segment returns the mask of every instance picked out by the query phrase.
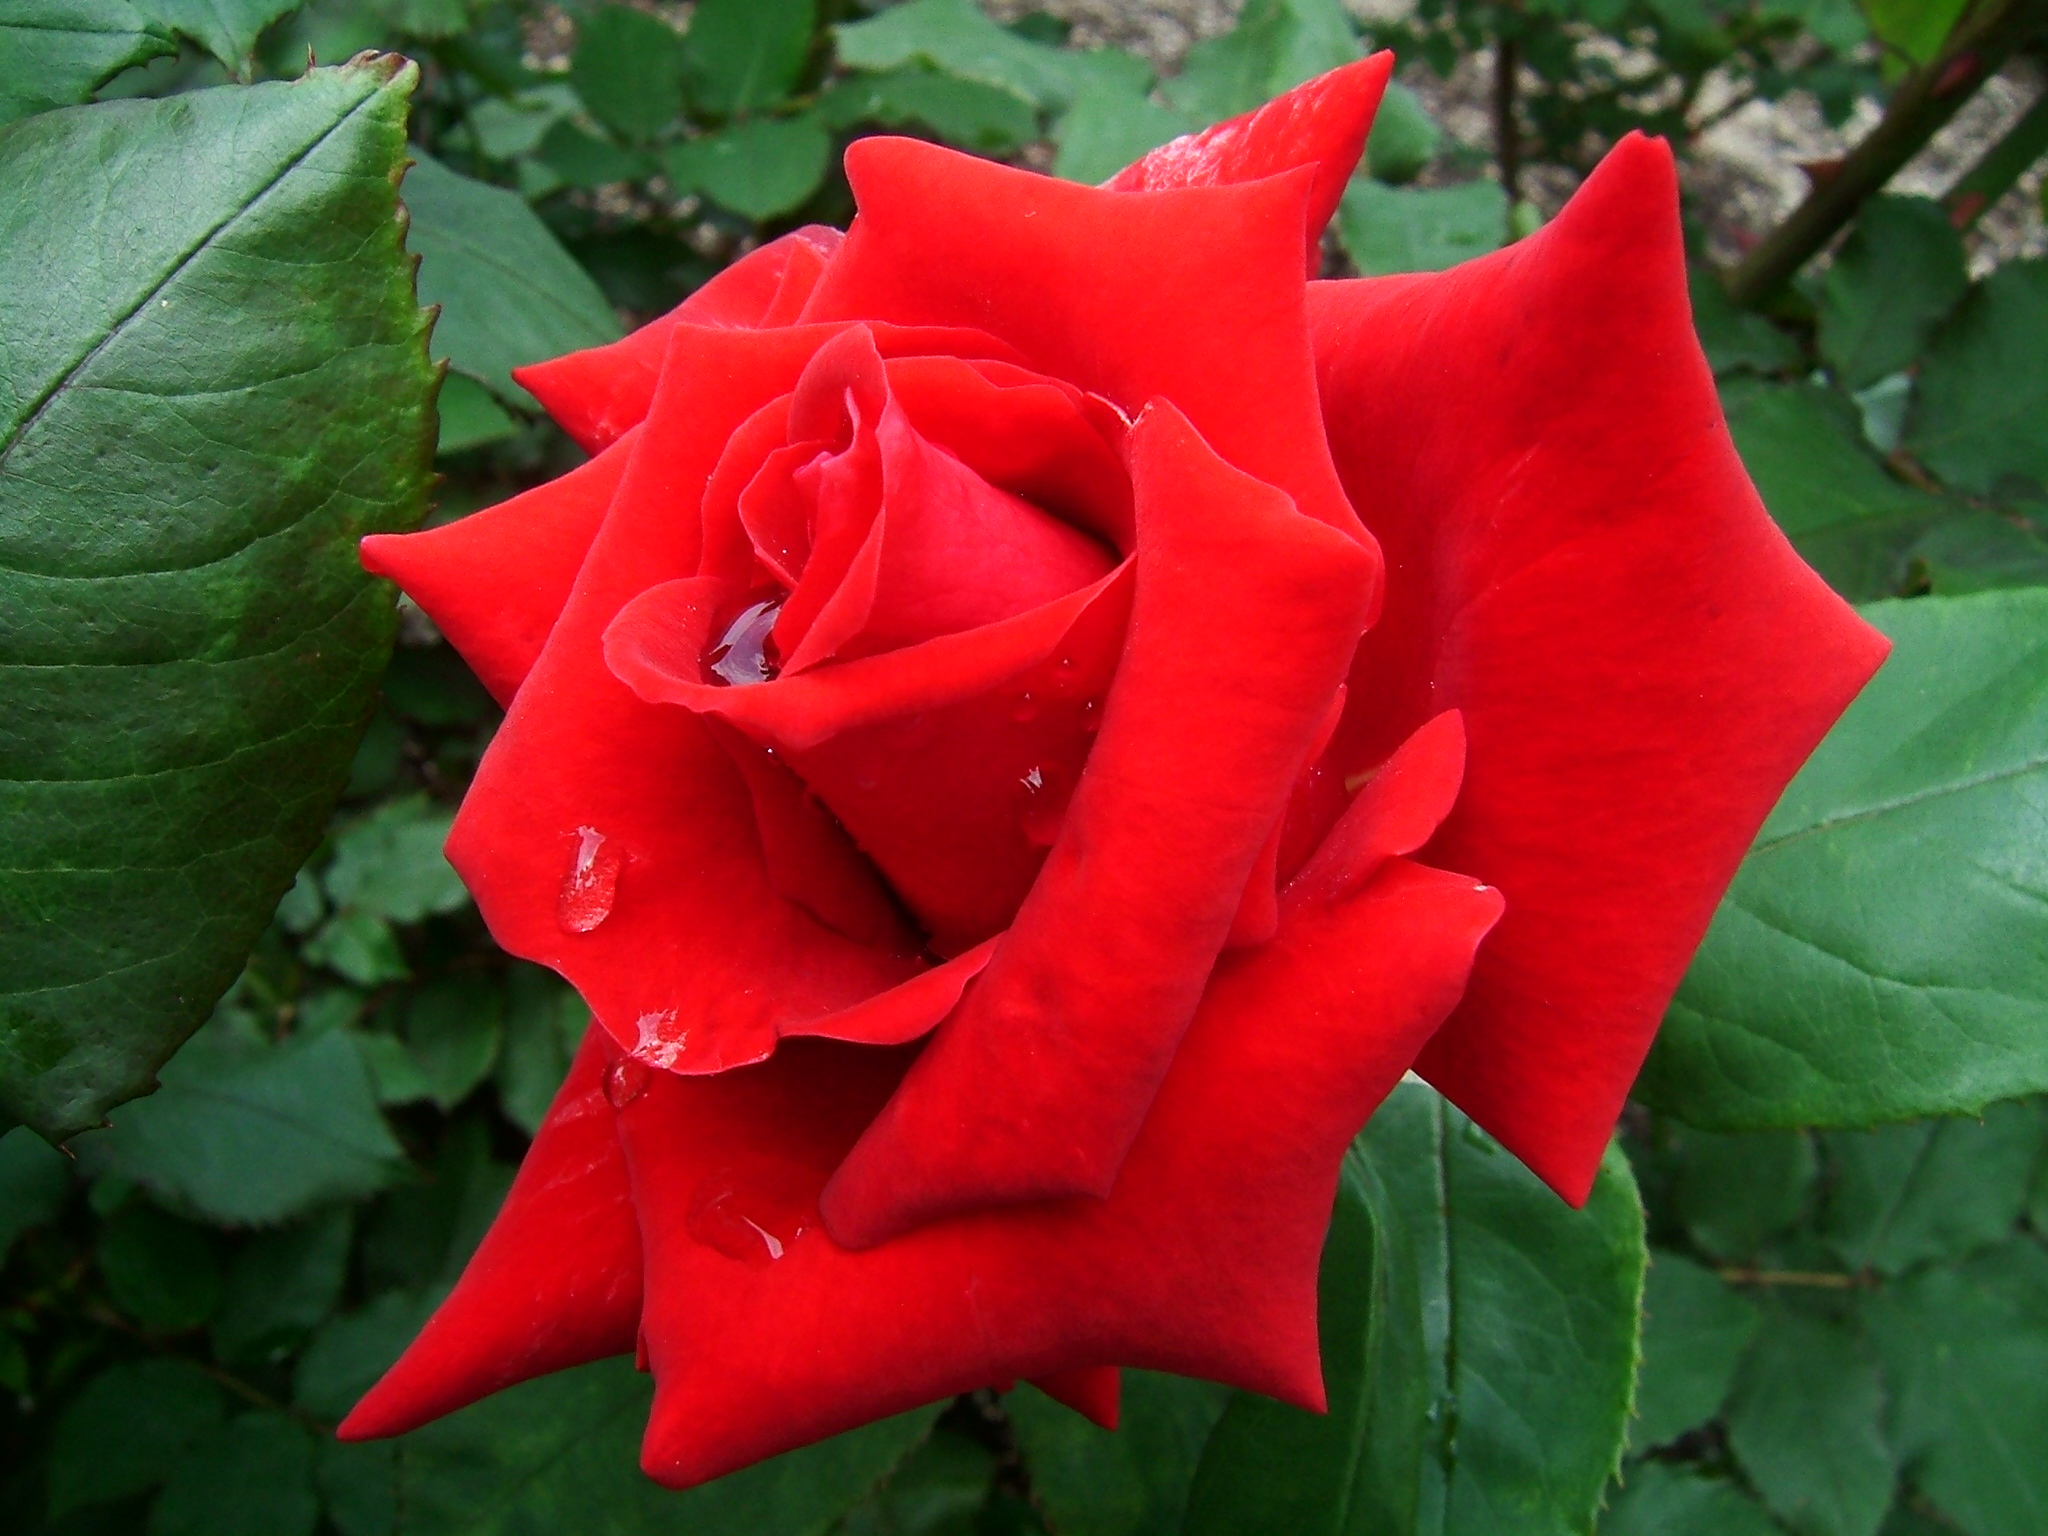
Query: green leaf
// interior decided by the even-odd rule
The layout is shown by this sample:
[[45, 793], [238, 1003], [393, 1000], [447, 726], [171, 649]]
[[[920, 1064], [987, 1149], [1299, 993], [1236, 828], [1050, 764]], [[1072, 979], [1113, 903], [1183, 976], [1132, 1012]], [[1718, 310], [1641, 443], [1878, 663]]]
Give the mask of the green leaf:
[[0, 123], [41, 109], [86, 101], [94, 89], [125, 68], [177, 52], [170, 34], [125, 0], [0, 0]]
[[619, 4], [605, 4], [581, 21], [569, 76], [580, 99], [600, 122], [629, 140], [649, 141], [681, 113], [683, 102], [683, 46], [681, 37], [658, 17]]
[[[539, 162], [559, 176], [561, 182], [584, 190], [644, 180], [657, 173], [658, 166], [649, 151], [622, 146], [609, 139], [595, 137], [566, 119], [557, 121], [545, 131], [539, 150]], [[528, 199], [540, 195], [522, 179], [521, 191]], [[530, 170], [535, 162], [523, 162], [523, 169]]]
[[507, 1117], [531, 1135], [536, 1133], [573, 1060], [574, 1053], [590, 1023], [590, 1011], [573, 989], [538, 966], [516, 965], [508, 977], [508, 1009], [504, 1041], [496, 1073], [500, 1105]]
[[809, 53], [816, 18], [813, 0], [699, 0], [683, 43], [692, 105], [715, 116], [732, 116], [772, 106], [783, 100], [797, 83]]
[[594, 283], [517, 194], [460, 176], [414, 147], [415, 164], [406, 177], [402, 191], [411, 216], [410, 246], [420, 255], [419, 286], [421, 300], [442, 307], [433, 335], [434, 356], [482, 383], [507, 402], [524, 409], [538, 409], [532, 397], [511, 380], [511, 368], [616, 340], [623, 333], [616, 316]]
[[1119, 85], [1140, 96], [1151, 86], [1151, 70], [1143, 61], [1112, 49], [1076, 52], [1029, 41], [991, 21], [971, 0], [908, 0], [867, 20], [833, 27], [838, 61], [847, 68], [867, 72], [893, 71], [918, 62], [955, 76], [1010, 91], [1050, 112], [1064, 109], [1091, 83], [1106, 87]]
[[70, 1161], [28, 1127], [18, 1127], [0, 1135], [0, 1264], [4, 1264], [8, 1250], [20, 1233], [56, 1220], [67, 1202], [74, 1183]]
[[313, 1487], [314, 1444], [306, 1430], [277, 1412], [245, 1413], [197, 1440], [178, 1461], [151, 1513], [147, 1536], [312, 1536], [320, 1508]]
[[1636, 1091], [1639, 1098], [1697, 1125], [1727, 1128], [1802, 1125], [1850, 1128], [1931, 1114], [1974, 1113], [1990, 1102], [2048, 1088], [2048, 1038], [2039, 1025], [2048, 988], [2048, 932], [2040, 916], [2047, 891], [2033, 830], [2048, 771], [2048, 592], [2032, 589], [1871, 605], [1863, 614], [1895, 642], [1892, 657], [1803, 769], [1761, 830], [1676, 997]]
[[482, 385], [464, 375], [451, 373], [444, 378], [438, 401], [439, 431], [436, 456], [460, 452], [516, 435], [519, 426]]
[[1003, 154], [1039, 137], [1036, 113], [1028, 101], [1011, 91], [948, 75], [919, 64], [882, 74], [853, 76], [838, 82], [820, 94], [817, 106], [822, 122], [837, 132], [866, 122], [891, 127], [922, 125], [949, 143], [985, 154]]
[[700, 192], [726, 209], [761, 222], [796, 209], [823, 183], [831, 152], [831, 141], [815, 111], [789, 118], [748, 120], [669, 147], [665, 163], [678, 189]]
[[[1364, 1298], [1357, 1265], [1333, 1265], [1340, 1243], [1385, 1244], [1389, 1258], [1410, 1253], [1422, 1327], [1404, 1343], [1395, 1328], [1369, 1371], [1366, 1346], [1348, 1331], [1330, 1363], [1333, 1405], [1362, 1376], [1385, 1409], [1377, 1417], [1342, 1406], [1341, 1429], [1316, 1431], [1303, 1416], [1237, 1402], [1224, 1417], [1197, 1481], [1190, 1521], [1210, 1508], [1212, 1462], [1239, 1414], [1287, 1426], [1304, 1459], [1292, 1460], [1286, 1443], [1243, 1445], [1235, 1459], [1249, 1508], [1272, 1517], [1235, 1525], [1220, 1511], [1213, 1530], [1334, 1531], [1432, 1530], [1458, 1536], [1529, 1530], [1586, 1531], [1619, 1458], [1636, 1362], [1636, 1321], [1645, 1261], [1642, 1211], [1624, 1159], [1611, 1151], [1584, 1210], [1572, 1211], [1479, 1129], [1419, 1082], [1398, 1087], [1368, 1125], [1358, 1149], [1386, 1189], [1385, 1220], [1335, 1224], [1325, 1264], [1325, 1306], [1342, 1293], [1354, 1318], [1388, 1294]], [[1402, 1457], [1420, 1461], [1420, 1523], [1403, 1519], [1396, 1470]], [[1372, 1199], [1355, 1162], [1347, 1164], [1345, 1202]], [[1413, 1317], [1394, 1282], [1381, 1315], [1389, 1321]], [[1420, 1382], [1427, 1413], [1400, 1412], [1397, 1404]], [[1350, 1490], [1333, 1500], [1314, 1489]]]
[[1389, 82], [1372, 124], [1366, 148], [1366, 166], [1372, 178], [1392, 185], [1410, 182], [1434, 159], [1442, 142], [1442, 130], [1413, 91], [1397, 82]]
[[357, 1311], [330, 1319], [320, 1328], [297, 1363], [293, 1378], [293, 1402], [301, 1409], [327, 1421], [338, 1421], [398, 1358], [445, 1295], [445, 1286], [422, 1292], [389, 1291]]
[[1506, 239], [1508, 210], [1505, 196], [1498, 184], [1484, 180], [1433, 188], [1389, 187], [1366, 176], [1355, 176], [1346, 190], [1336, 219], [1340, 241], [1354, 264], [1365, 275], [1441, 270], [1497, 249]]
[[1900, 53], [1915, 64], [1926, 63], [1935, 57], [1956, 21], [1966, 8], [1967, 0], [1860, 0], [1871, 30], [1887, 47]]
[[[989, 1498], [997, 1466], [996, 1455], [987, 1444], [952, 1424], [941, 1422], [924, 1442], [912, 1448], [880, 1487], [852, 1508], [833, 1529], [836, 1536], [965, 1536], [986, 1529], [978, 1520]], [[1039, 1485], [1033, 1469], [1034, 1494]]]
[[118, 1110], [109, 1129], [81, 1138], [81, 1148], [165, 1199], [221, 1223], [279, 1222], [331, 1199], [359, 1198], [389, 1183], [402, 1166], [400, 1149], [378, 1113], [368, 1077], [350, 1040], [341, 1031], [259, 1047], [238, 1042], [219, 1023], [199, 1032], [164, 1069], [159, 1093]]
[[717, 1536], [814, 1536], [851, 1508], [925, 1436], [936, 1414], [932, 1408], [888, 1419], [767, 1461], [679, 1494], [662, 1489], [638, 1471], [638, 1447], [651, 1402], [652, 1384], [626, 1360], [616, 1358], [530, 1381], [407, 1435], [398, 1442], [398, 1536], [525, 1536], [526, 1532], [603, 1531], [615, 1536], [677, 1532]]
[[1598, 1526], [1599, 1536], [1782, 1536], [1782, 1531], [1763, 1508], [1730, 1480], [1707, 1476], [1665, 1463], [1646, 1461], [1632, 1465]]
[[300, 955], [307, 963], [327, 966], [345, 979], [366, 987], [408, 978], [410, 971], [398, 941], [388, 922], [372, 913], [352, 908], [334, 914], [301, 948]]
[[2005, 263], [1974, 288], [1927, 348], [1905, 436], [1906, 448], [1949, 484], [1988, 495], [2008, 476], [2039, 489], [2048, 485], [2048, 370], [2039, 365], [2048, 352], [2048, 257]]
[[115, 103], [29, 119], [0, 130], [0, 180], [25, 191], [0, 203], [0, 339], [0, 701], [0, 975], [0, 1109], [55, 1138], [100, 1122], [109, 1106], [136, 1095], [229, 984], [322, 830], [367, 719], [395, 622], [389, 592], [367, 580], [355, 556], [361, 534], [413, 526], [423, 512], [431, 458], [433, 385], [391, 188], [413, 69], [387, 58], [278, 84]]
[[1680, 1140], [1681, 1161], [1672, 1191], [1672, 1206], [1696, 1245], [1722, 1259], [1739, 1260], [1753, 1257], [1765, 1240], [1790, 1228], [1808, 1208], [1817, 1175], [1817, 1159], [1810, 1139], [1798, 1130], [1724, 1134], [1689, 1129]]
[[402, 923], [418, 922], [430, 915], [456, 911], [468, 904], [469, 894], [441, 851], [454, 815], [421, 795], [386, 802], [335, 835], [333, 860], [324, 874], [324, 888], [336, 904]]
[[1714, 1418], [1720, 1410], [1745, 1349], [1760, 1322], [1756, 1306], [1712, 1272], [1675, 1253], [1652, 1250], [1643, 1295], [1642, 1358], [1636, 1388], [1631, 1444], [1639, 1449], [1660, 1446]]
[[403, 1032], [408, 1053], [420, 1072], [425, 1097], [432, 1099], [444, 1112], [454, 1107], [488, 1076], [495, 1063], [504, 1032], [504, 995], [494, 987], [480, 986], [471, 978], [448, 978], [410, 993], [403, 1001]]
[[97, 1257], [101, 1273], [117, 1306], [150, 1332], [185, 1332], [206, 1322], [220, 1303], [223, 1287], [222, 1269], [210, 1235], [203, 1229], [169, 1215], [145, 1201], [131, 1200], [101, 1226]]
[[1229, 1532], [1403, 1532], [1413, 1527], [1425, 1475], [1423, 1467], [1443, 1409], [1442, 1395], [1433, 1396], [1419, 1256], [1403, 1217], [1377, 1171], [1374, 1152], [1362, 1138], [1345, 1158], [1319, 1278], [1319, 1321], [1329, 1413], [1317, 1416], [1251, 1393], [1236, 1392], [1200, 1458], [1183, 1529], [1189, 1536]]
[[1011, 1395], [1006, 1402], [1012, 1428], [1029, 1472], [1033, 1497], [1063, 1536], [1175, 1536], [1189, 1501], [1189, 1487], [1205, 1444], [1232, 1394], [1215, 1384], [1130, 1369], [1123, 1372], [1118, 1430], [1107, 1432], [1028, 1386]]
[[1912, 1484], [1970, 1536], [2035, 1536], [2048, 1527], [2048, 1459], [2040, 1455], [2041, 1426], [2048, 1423], [2048, 1251], [2024, 1234], [1957, 1267], [1931, 1267], [1870, 1296], [1865, 1313], [1886, 1370], [1889, 1436]]
[[1057, 149], [1052, 171], [1060, 177], [1088, 184], [1102, 183], [1151, 150], [1194, 129], [1195, 124], [1183, 114], [1154, 102], [1144, 94], [1115, 87], [1092, 86], [1081, 91], [1052, 130]]
[[1818, 349], [1844, 386], [1854, 391], [1908, 366], [1917, 358], [1934, 329], [1964, 295], [1969, 285], [1962, 242], [1940, 203], [1926, 198], [1881, 195], [1864, 204], [1852, 233], [1832, 262], [1822, 282], [1818, 322]]
[[1889, 1126], [1872, 1131], [1833, 1133], [1824, 1138], [1833, 1180], [1820, 1226], [1849, 1268], [1894, 1275], [1926, 1260], [1960, 1258], [2004, 1239], [2023, 1209], [2048, 1130], [2048, 1120], [2036, 1102], [2014, 1102], [1990, 1106], [1982, 1121], [1944, 1119]]
[[143, 8], [165, 26], [201, 45], [231, 71], [245, 71], [259, 35], [273, 22], [297, 8], [301, 0], [142, 0]]
[[168, 1477], [189, 1446], [222, 1422], [225, 1409], [219, 1389], [196, 1368], [181, 1361], [159, 1359], [112, 1367], [92, 1379], [57, 1419], [47, 1463], [49, 1510], [53, 1517], [90, 1504], [123, 1500], [155, 1487]]
[[491, 1156], [492, 1129], [481, 1114], [456, 1120], [417, 1180], [388, 1191], [363, 1218], [357, 1263], [366, 1286], [417, 1291], [457, 1279], [496, 1214], [513, 1179], [514, 1168]]
[[393, 1536], [397, 1519], [395, 1466], [398, 1448], [391, 1441], [343, 1442], [329, 1438], [322, 1442], [315, 1476], [325, 1517], [341, 1536]]
[[1412, 1230], [1426, 1231], [1434, 1241], [1423, 1242], [1424, 1315], [1433, 1358], [1445, 1373], [1438, 1429], [1447, 1436], [1434, 1466], [1425, 1467], [1424, 1519], [1440, 1485], [1445, 1532], [1493, 1533], [1506, 1526], [1585, 1528], [1620, 1455], [1637, 1356], [1637, 1319], [1646, 1260], [1641, 1207], [1624, 1158], [1610, 1150], [1585, 1209], [1572, 1211], [1464, 1117], [1412, 1086], [1400, 1093], [1423, 1104], [1415, 1119], [1435, 1122], [1435, 1166], [1381, 1163]]
[[1911, 546], [1907, 558], [1914, 580], [1938, 595], [1958, 595], [2007, 587], [2048, 585], [2048, 542], [2014, 520], [1989, 512], [1966, 512], [1937, 524]]
[[1740, 1464], [1771, 1509], [1799, 1536], [1874, 1536], [1891, 1502], [1896, 1471], [1879, 1422], [1883, 1394], [1876, 1360], [1849, 1329], [1838, 1323], [1781, 1310], [1768, 1315], [1737, 1375], [1726, 1412], [1729, 1442]]
[[1714, 268], [1700, 263], [1689, 270], [1689, 287], [1694, 323], [1703, 349], [1716, 377], [1744, 370], [1770, 374], [1788, 373], [1800, 368], [1804, 357], [1796, 340], [1763, 316], [1734, 305]]
[[341, 1296], [354, 1226], [351, 1209], [342, 1205], [277, 1230], [257, 1233], [238, 1250], [228, 1269], [224, 1298], [212, 1324], [211, 1337], [216, 1356], [228, 1364], [277, 1363], [328, 1316]]
[[1949, 504], [1892, 479], [1865, 441], [1854, 405], [1837, 391], [1815, 383], [1771, 384], [1742, 381], [1723, 389], [1723, 402], [1735, 443], [1770, 512], [1801, 554], [1838, 591], [1855, 601], [1889, 595], [1897, 590], [1912, 546], [1933, 525], [1954, 513]]
[[1234, 29], [1191, 47], [1179, 74], [1163, 83], [1162, 92], [1175, 108], [1204, 126], [1251, 110], [1297, 85], [1358, 58], [1361, 51], [1348, 16], [1337, 0], [1253, 0], [1242, 9]]

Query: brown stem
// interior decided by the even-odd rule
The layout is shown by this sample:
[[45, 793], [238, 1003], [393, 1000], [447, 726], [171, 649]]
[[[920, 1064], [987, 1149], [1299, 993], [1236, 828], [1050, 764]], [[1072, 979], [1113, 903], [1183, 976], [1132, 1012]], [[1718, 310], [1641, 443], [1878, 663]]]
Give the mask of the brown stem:
[[1878, 191], [1976, 91], [2024, 38], [2048, 17], [2048, 0], [1977, 0], [1958, 22], [1933, 60], [1906, 76], [1893, 95], [1881, 121], [1809, 194], [1799, 207], [1724, 278], [1728, 292], [1738, 305], [1752, 306], [1769, 298], [1854, 217], [1863, 202]]
[[1520, 47], [1515, 39], [1503, 36], [1497, 40], [1492, 88], [1492, 111], [1496, 153], [1501, 184], [1511, 208], [1520, 201], [1521, 138], [1517, 120], [1517, 101]]
[[1873, 1283], [1862, 1276], [1833, 1272], [1779, 1271], [1737, 1266], [1720, 1268], [1717, 1272], [1722, 1279], [1733, 1284], [1772, 1286], [1799, 1286], [1829, 1289], [1850, 1289], [1868, 1286]]

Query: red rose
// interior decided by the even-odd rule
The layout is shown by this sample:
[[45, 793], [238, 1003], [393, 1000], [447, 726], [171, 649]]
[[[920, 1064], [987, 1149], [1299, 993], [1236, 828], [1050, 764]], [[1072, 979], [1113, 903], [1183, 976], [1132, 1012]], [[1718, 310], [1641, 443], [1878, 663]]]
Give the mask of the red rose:
[[431, 533], [366, 540], [364, 560], [417, 598], [507, 707], [448, 847], [499, 942], [571, 979], [598, 1019], [488, 1238], [448, 1301], [342, 1432], [392, 1434], [528, 1376], [637, 1347], [657, 1381], [643, 1464], [679, 1486], [893, 1411], [1021, 1376], [1108, 1421], [1124, 1364], [1201, 1375], [1319, 1406], [1315, 1273], [1343, 1148], [1411, 1064], [1572, 1200], [1582, 1199], [1663, 1008], [1752, 834], [1788, 778], [1881, 659], [1885, 646], [1791, 553], [1743, 475], [1690, 327], [1671, 159], [1657, 140], [1624, 140], [1554, 223], [1516, 246], [1442, 275], [1312, 283], [1303, 268], [1356, 160], [1390, 65], [1378, 55], [1085, 189], [906, 140], [864, 139], [846, 157], [860, 213], [849, 235], [806, 229], [763, 248], [626, 341], [528, 369], [522, 380], [595, 457], [558, 481]]

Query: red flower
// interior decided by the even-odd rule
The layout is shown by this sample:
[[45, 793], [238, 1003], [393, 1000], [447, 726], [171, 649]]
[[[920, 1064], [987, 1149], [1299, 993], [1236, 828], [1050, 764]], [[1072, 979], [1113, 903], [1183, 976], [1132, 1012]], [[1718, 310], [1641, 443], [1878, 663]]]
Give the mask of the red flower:
[[508, 708], [448, 844], [498, 941], [570, 978], [599, 1021], [462, 1283], [342, 1433], [393, 1434], [525, 1377], [636, 1347], [658, 1383], [644, 1466], [680, 1486], [913, 1404], [1024, 1375], [1107, 1421], [1123, 1364], [1202, 1375], [1319, 1406], [1315, 1273], [1343, 1147], [1411, 1064], [1572, 1200], [1582, 1199], [1663, 1008], [1760, 819], [1885, 649], [1789, 550], [1741, 470], [1690, 327], [1670, 154], [1657, 140], [1624, 140], [1552, 226], [1445, 275], [1311, 283], [1302, 270], [1355, 162], [1389, 68], [1379, 55], [1085, 189], [904, 140], [864, 139], [846, 157], [860, 215], [849, 235], [805, 229], [761, 250], [624, 342], [527, 369], [521, 378], [595, 457], [557, 482], [427, 534], [367, 539], [364, 560], [417, 598]]

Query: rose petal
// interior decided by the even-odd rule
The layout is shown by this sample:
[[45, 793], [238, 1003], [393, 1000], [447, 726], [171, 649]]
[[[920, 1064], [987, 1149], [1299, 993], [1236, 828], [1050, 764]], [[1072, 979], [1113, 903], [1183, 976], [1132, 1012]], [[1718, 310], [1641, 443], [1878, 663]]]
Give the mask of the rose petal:
[[1119, 1421], [1121, 1370], [1114, 1366], [1082, 1367], [1033, 1378], [1031, 1383], [1049, 1396], [1088, 1418], [1104, 1429], [1115, 1430]]
[[338, 1427], [337, 1437], [352, 1441], [400, 1434], [516, 1382], [633, 1349], [641, 1310], [641, 1254], [624, 1159], [603, 1085], [607, 1054], [594, 1027], [587, 1035], [495, 1219], [452, 1292], [411, 1345]]
[[1393, 53], [1384, 50], [1306, 82], [1255, 110], [1154, 149], [1103, 184], [1113, 191], [1139, 191], [1238, 183], [1260, 179], [1304, 166], [1314, 168], [1306, 221], [1309, 273], [1313, 275], [1320, 264], [1320, 239], [1359, 160], [1393, 66]]
[[719, 273], [673, 310], [614, 343], [514, 369], [514, 377], [587, 452], [598, 453], [647, 415], [672, 331], [678, 323], [751, 329], [791, 323], [842, 239], [839, 230], [808, 225], [755, 250]]
[[500, 945], [566, 975], [615, 1038], [630, 1050], [650, 1035], [668, 1048], [687, 1033], [688, 1050], [673, 1060], [679, 1070], [708, 1070], [768, 1054], [781, 1027], [834, 1013], [906, 979], [920, 967], [904, 956], [850, 940], [774, 891], [746, 787], [701, 722], [687, 712], [648, 705], [615, 678], [602, 657], [602, 631], [627, 601], [652, 583], [696, 568], [698, 521], [675, 510], [695, 507], [731, 431], [762, 402], [787, 392], [831, 329], [717, 330], [681, 323], [671, 332], [674, 360], [559, 623], [486, 753], [450, 836], [448, 851]]
[[1305, 169], [1253, 183], [1134, 194], [1078, 186], [910, 140], [872, 136], [850, 145], [845, 162], [861, 215], [812, 296], [805, 318], [974, 326], [993, 333], [1024, 354], [1022, 362], [1135, 412], [1153, 397], [1169, 398], [1227, 463], [1288, 493], [1302, 511], [1367, 542], [1335, 476], [1324, 437], [1305, 320], [1300, 238], [1313, 175]]
[[991, 964], [832, 1181], [823, 1209], [837, 1239], [864, 1247], [938, 1216], [991, 1203], [1108, 1192], [1193, 1013], [1260, 849], [1276, 825], [1365, 624], [1379, 567], [1372, 553], [1219, 460], [1173, 407], [1155, 401], [1130, 433], [1131, 470], [1137, 508], [1137, 589], [1128, 638], [1097, 742], [1052, 853]]
[[1633, 136], [1621, 142], [1551, 225], [1506, 250], [1445, 273], [1313, 285], [1310, 304], [1330, 430], [1349, 491], [1401, 575], [1352, 675], [1353, 712], [1331, 757], [1363, 767], [1427, 715], [1458, 707], [1471, 737], [1471, 765], [1457, 809], [1426, 855], [1498, 885], [1509, 913], [1481, 956], [1469, 995], [1418, 1068], [1569, 1200], [1582, 1201], [1658, 1021], [1739, 860], [1782, 787], [1883, 658], [1886, 645], [1799, 560], [1764, 511], [1731, 444], [1690, 320], [1673, 163], [1662, 142]]
[[902, 1069], [877, 1052], [785, 1046], [772, 1062], [709, 1080], [660, 1077], [619, 1115], [648, 1251], [643, 1333], [658, 1392], [641, 1459], [647, 1473], [684, 1487], [822, 1436], [991, 1382], [1072, 1372], [1106, 1359], [1225, 1381], [1316, 1409], [1322, 1405], [1316, 1330], [1316, 1273], [1342, 1151], [1460, 991], [1474, 948], [1500, 909], [1497, 896], [1464, 879], [1395, 859], [1345, 902], [1297, 904], [1270, 945], [1226, 957], [1111, 1195], [956, 1217], [860, 1253], [841, 1248], [815, 1226], [806, 1198]]
[[561, 611], [617, 487], [632, 447], [631, 433], [579, 468], [500, 504], [439, 527], [412, 534], [367, 536], [361, 543], [361, 561], [369, 572], [392, 580], [425, 611], [501, 705], [508, 705], [538, 656]]

